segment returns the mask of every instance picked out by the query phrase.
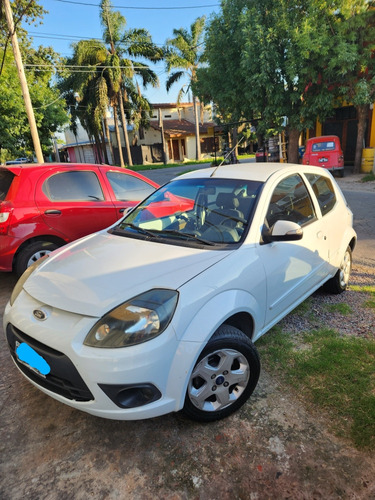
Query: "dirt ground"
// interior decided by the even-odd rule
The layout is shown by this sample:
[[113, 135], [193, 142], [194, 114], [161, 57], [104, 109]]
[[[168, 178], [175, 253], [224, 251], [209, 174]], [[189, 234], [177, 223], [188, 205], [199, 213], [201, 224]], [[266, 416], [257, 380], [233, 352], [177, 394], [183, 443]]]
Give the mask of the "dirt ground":
[[[307, 406], [299, 396], [291, 392], [267, 372], [267, 366], [263, 366], [260, 381], [253, 395], [240, 411], [225, 420], [209, 424], [200, 424], [188, 421], [177, 413], [145, 421], [129, 422], [110, 421], [94, 417], [70, 408], [46, 396], [26, 381], [13, 365], [6, 347], [2, 327], [0, 326], [0, 497], [4, 500], [122, 499], [211, 500], [232, 499], [261, 500], [272, 499], [325, 500], [335, 499], [366, 500], [375, 499], [375, 454], [357, 451], [348, 441], [334, 437], [324, 415]], [[1, 314], [15, 282], [13, 275], [1, 275], [0, 280], [0, 310]], [[363, 280], [363, 268], [354, 266], [353, 280]], [[317, 299], [314, 303], [318, 317], [322, 312]], [[364, 272], [370, 281], [372, 269]], [[371, 321], [366, 312], [365, 322]]]

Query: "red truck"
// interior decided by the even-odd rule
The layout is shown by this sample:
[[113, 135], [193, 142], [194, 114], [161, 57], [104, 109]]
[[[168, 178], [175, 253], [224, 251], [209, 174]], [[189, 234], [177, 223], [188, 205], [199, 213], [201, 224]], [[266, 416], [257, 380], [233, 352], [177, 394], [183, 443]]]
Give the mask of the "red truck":
[[302, 161], [304, 165], [310, 165], [319, 166], [331, 171], [333, 173], [337, 171], [340, 177], [344, 177], [344, 157], [339, 137], [332, 135], [327, 136], [320, 136], [309, 139], [306, 144], [306, 149]]

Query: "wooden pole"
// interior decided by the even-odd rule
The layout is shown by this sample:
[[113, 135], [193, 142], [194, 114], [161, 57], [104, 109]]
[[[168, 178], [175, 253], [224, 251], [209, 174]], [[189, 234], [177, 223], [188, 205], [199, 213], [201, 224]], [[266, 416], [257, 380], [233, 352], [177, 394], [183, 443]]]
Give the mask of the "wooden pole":
[[32, 105], [29, 93], [28, 85], [26, 79], [23, 65], [17, 37], [14, 26], [12, 11], [10, 5], [9, 0], [3, 0], [4, 8], [11, 39], [14, 56], [20, 82], [27, 115], [34, 147], [34, 148], [38, 163], [44, 163], [44, 160], [41, 148]]

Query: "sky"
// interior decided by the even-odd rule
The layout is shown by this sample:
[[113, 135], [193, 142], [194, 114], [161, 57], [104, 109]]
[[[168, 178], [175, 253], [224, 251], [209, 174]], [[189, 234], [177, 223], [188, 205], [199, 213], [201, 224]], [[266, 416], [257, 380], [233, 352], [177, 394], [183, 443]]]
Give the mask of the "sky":
[[[63, 56], [72, 56], [71, 44], [81, 39], [90, 38], [101, 38], [102, 28], [100, 23], [99, 10], [100, 0], [39, 0], [40, 4], [48, 11], [39, 26], [27, 26], [28, 34], [33, 38], [34, 46], [52, 46], [54, 50]], [[149, 31], [154, 42], [158, 45], [163, 45], [167, 39], [173, 37], [173, 29], [184, 28], [189, 30], [192, 23], [199, 17], [203, 15], [208, 19], [212, 13], [218, 13], [220, 9], [220, 0], [111, 0], [113, 10], [118, 10], [127, 20], [126, 29], [135, 28], [143, 28]], [[165, 63], [150, 64], [150, 66], [157, 74], [160, 81], [160, 87], [156, 89], [149, 88], [143, 92], [151, 103], [167, 103], [176, 102], [178, 92], [183, 84], [182, 80], [174, 84], [167, 94], [165, 87], [166, 76]]]

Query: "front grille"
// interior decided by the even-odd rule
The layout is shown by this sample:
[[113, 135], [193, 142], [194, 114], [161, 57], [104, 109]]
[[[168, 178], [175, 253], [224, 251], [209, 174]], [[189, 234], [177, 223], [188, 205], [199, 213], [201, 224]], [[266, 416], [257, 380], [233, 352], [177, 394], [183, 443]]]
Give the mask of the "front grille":
[[[12, 356], [19, 369], [30, 379], [38, 385], [68, 399], [83, 402], [92, 401], [94, 398], [75, 367], [71, 361], [66, 355], [43, 344], [28, 336], [10, 324], [7, 325], [6, 335], [9, 348]], [[24, 342], [35, 350], [49, 365], [51, 369], [50, 373], [44, 377], [31, 369], [26, 365], [20, 362], [16, 354], [16, 341], [20, 343]]]

